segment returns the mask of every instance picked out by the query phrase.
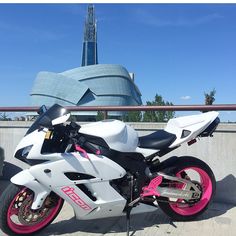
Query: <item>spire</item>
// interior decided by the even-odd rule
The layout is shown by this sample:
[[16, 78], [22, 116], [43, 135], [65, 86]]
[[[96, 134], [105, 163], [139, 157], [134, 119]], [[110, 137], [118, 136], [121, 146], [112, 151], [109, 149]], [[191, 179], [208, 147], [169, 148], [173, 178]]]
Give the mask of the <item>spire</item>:
[[94, 5], [88, 5], [87, 15], [85, 23], [84, 34], [83, 50], [82, 59], [82, 66], [84, 66], [98, 64], [97, 53], [97, 26], [95, 16], [95, 10]]
[[85, 27], [84, 37], [84, 41], [95, 42], [96, 42], [96, 29], [95, 12], [94, 7], [93, 5], [89, 5], [88, 8], [88, 14], [86, 18]]

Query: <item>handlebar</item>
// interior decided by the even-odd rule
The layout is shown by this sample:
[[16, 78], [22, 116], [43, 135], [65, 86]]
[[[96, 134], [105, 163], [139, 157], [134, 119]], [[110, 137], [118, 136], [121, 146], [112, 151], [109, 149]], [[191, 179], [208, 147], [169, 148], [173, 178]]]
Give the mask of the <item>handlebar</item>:
[[82, 147], [86, 149], [88, 152], [99, 155], [100, 154], [100, 150], [95, 147], [89, 142], [88, 142], [84, 136], [82, 136], [78, 139], [77, 144], [78, 144]]
[[80, 134], [78, 132], [81, 126], [75, 123], [76, 122], [71, 122], [67, 127], [66, 134], [65, 134], [69, 139], [69, 144], [74, 145], [77, 150], [78, 145], [83, 148], [88, 152], [98, 155], [100, 155], [101, 154], [100, 149], [99, 149], [94, 146], [88, 141], [87, 141], [85, 137]]
[[85, 142], [84, 145], [84, 147], [92, 153], [97, 154], [95, 155], [100, 155], [101, 153], [101, 151], [93, 146], [93, 145], [88, 142]]

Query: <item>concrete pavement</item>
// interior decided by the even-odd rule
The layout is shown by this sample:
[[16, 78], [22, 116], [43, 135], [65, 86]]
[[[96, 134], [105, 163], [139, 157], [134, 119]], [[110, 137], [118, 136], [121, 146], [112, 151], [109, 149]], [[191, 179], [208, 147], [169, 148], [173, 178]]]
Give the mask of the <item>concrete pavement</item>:
[[[159, 209], [152, 207], [141, 205], [135, 208], [131, 217], [131, 228], [130, 235], [143, 236], [163, 235], [182, 236], [206, 236], [210, 235], [219, 236], [225, 235], [230, 236], [236, 236], [236, 207], [232, 205], [219, 203], [213, 203], [205, 213], [195, 221], [189, 222], [171, 222], [169, 218]], [[126, 220], [125, 216], [104, 219], [84, 221], [79, 221], [74, 218], [72, 208], [66, 203], [62, 210], [62, 211], [54, 222], [47, 228], [38, 234], [38, 236], [60, 235], [71, 236], [97, 236], [101, 235], [114, 236], [126, 236]]]

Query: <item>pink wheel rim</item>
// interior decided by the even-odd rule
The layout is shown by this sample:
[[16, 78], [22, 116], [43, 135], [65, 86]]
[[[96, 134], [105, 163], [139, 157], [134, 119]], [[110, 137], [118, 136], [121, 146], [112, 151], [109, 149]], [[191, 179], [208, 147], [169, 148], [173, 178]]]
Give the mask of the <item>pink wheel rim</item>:
[[176, 176], [180, 176], [180, 173], [187, 170], [193, 170], [197, 172], [199, 174], [200, 178], [200, 182], [202, 189], [202, 194], [201, 198], [198, 202], [191, 206], [186, 205], [181, 207], [180, 204], [176, 203], [170, 203], [170, 207], [177, 213], [184, 216], [188, 216], [193, 215], [199, 212], [204, 209], [209, 202], [211, 198], [212, 194], [212, 183], [210, 178], [208, 174], [203, 170], [199, 168], [195, 167], [190, 167], [186, 168], [177, 173]]
[[60, 197], [56, 205], [52, 208], [51, 207], [50, 213], [47, 217], [38, 223], [37, 223], [33, 225], [24, 225], [13, 222], [12, 217], [13, 216], [17, 216], [18, 212], [14, 207], [15, 204], [17, 199], [20, 195], [22, 193], [26, 191], [27, 189], [25, 188], [22, 190], [15, 196], [10, 205], [7, 212], [7, 223], [10, 229], [14, 232], [18, 234], [30, 234], [35, 232], [41, 229], [45, 226], [54, 218], [58, 211], [62, 203], [62, 199]]

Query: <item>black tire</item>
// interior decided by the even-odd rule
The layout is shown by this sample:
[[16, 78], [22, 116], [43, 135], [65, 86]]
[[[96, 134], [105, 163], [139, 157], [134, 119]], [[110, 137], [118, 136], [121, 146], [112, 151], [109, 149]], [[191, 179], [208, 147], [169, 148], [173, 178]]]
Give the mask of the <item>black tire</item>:
[[[60, 211], [63, 205], [64, 200], [59, 197], [55, 194], [53, 193], [57, 198], [59, 202], [57, 208], [57, 212], [54, 212], [53, 218], [36, 231], [30, 232], [25, 232], [18, 233], [20, 232], [15, 232], [10, 226], [9, 228], [8, 219], [8, 211], [10, 207], [10, 206], [18, 194], [18, 196], [25, 188], [27, 192], [28, 191], [33, 192], [23, 186], [18, 186], [11, 183], [10, 184], [5, 190], [1, 196], [0, 199], [0, 229], [5, 233], [8, 235], [31, 235], [42, 230], [42, 229], [46, 227], [56, 218]], [[27, 226], [30, 227], [32, 226]]]
[[[208, 176], [211, 182], [212, 186], [212, 192], [209, 200], [205, 206], [204, 207], [204, 208], [193, 214], [187, 215], [180, 214], [174, 210], [168, 202], [159, 202], [158, 204], [162, 211], [174, 220], [177, 221], [190, 221], [194, 219], [200, 215], [207, 209], [209, 205], [212, 201], [215, 194], [216, 186], [216, 182], [215, 177], [212, 171], [208, 165], [204, 162], [196, 158], [188, 156], [184, 156], [186, 157], [180, 157], [171, 169], [171, 173], [166, 173], [169, 174], [176, 175], [177, 173], [186, 168], [191, 167], [195, 167], [200, 169], [204, 171]], [[166, 198], [162, 198], [162, 200], [169, 200]]]

